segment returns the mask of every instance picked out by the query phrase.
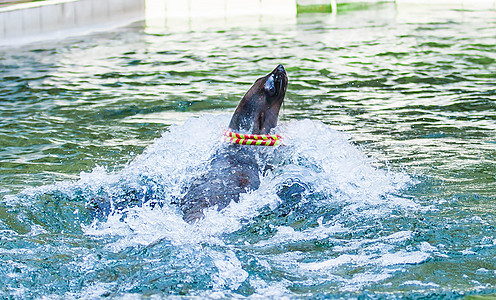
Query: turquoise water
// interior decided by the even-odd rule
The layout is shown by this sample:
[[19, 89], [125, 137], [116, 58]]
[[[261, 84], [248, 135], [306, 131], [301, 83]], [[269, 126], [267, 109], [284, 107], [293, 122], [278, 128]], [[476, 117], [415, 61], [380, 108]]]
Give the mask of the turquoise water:
[[[494, 10], [429, 9], [404, 11], [386, 3], [360, 10], [344, 10], [334, 17], [328, 14], [303, 14], [292, 20], [254, 18], [241, 25], [222, 24], [175, 29], [145, 29], [142, 22], [101, 34], [0, 50], [0, 294], [2, 298], [71, 298], [167, 296], [282, 298], [402, 298], [459, 298], [473, 294], [496, 293], [496, 133], [496, 15]], [[221, 212], [208, 211], [206, 218], [194, 226], [183, 223], [179, 209], [170, 203], [182, 194], [193, 178], [203, 173], [212, 153], [222, 145], [221, 136], [237, 103], [254, 80], [272, 70], [279, 63], [285, 64], [289, 77], [288, 91], [277, 132], [285, 138], [285, 147], [258, 150], [275, 168], [263, 176], [260, 188]], [[96, 195], [122, 200], [129, 190], [139, 191], [135, 202], [107, 218], [94, 218], [87, 206]], [[299, 180], [307, 187], [306, 194], [288, 196], [283, 202], [275, 195], [289, 180]], [[153, 195], [161, 205], [151, 206], [138, 198], [143, 194]]]

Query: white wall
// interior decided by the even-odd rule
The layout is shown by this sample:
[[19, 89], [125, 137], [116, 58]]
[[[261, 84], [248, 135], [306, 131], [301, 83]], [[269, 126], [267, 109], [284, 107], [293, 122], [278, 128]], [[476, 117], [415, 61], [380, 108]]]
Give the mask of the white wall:
[[19, 43], [67, 36], [84, 33], [84, 32], [107, 29], [111, 26], [117, 26], [132, 22], [143, 18], [144, 12], [144, 0], [52, 0], [38, 2], [19, 4], [0, 8], [0, 45], [9, 45]]
[[[107, 30], [112, 27], [122, 26], [138, 20], [144, 19], [148, 30], [171, 28], [179, 26], [194, 29], [217, 23], [230, 23], [243, 22], [247, 24], [265, 19], [275, 19], [279, 22], [295, 22], [297, 5], [320, 4], [327, 4], [332, 5], [351, 2], [375, 2], [379, 0], [49, 0], [15, 5], [0, 8], [0, 45], [10, 45], [82, 34], [95, 31]], [[398, 12], [407, 12], [420, 7], [431, 6], [442, 6], [451, 8], [482, 9], [496, 10], [496, 0], [385, 0], [391, 2], [396, 2]]]
[[147, 29], [152, 31], [155, 29], [166, 28], [179, 28], [196, 29], [217, 24], [229, 23], [231, 25], [242, 22], [259, 22], [255, 18], [271, 16], [277, 16], [281, 22], [286, 22], [288, 18], [295, 18], [297, 11], [296, 0], [185, 0], [181, 1], [175, 0], [145, 0], [145, 18]]

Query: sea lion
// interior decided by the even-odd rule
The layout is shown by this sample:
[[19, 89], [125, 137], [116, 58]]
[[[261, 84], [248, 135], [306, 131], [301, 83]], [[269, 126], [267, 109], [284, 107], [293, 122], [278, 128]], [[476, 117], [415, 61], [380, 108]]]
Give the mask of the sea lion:
[[[217, 205], [218, 210], [225, 208], [232, 201], [238, 202], [240, 194], [257, 189], [260, 184], [260, 177], [261, 169], [256, 159], [254, 146], [238, 145], [232, 144], [221, 148], [213, 157], [208, 168], [208, 173], [196, 179], [187, 190], [185, 196], [178, 202], [183, 213], [183, 219], [190, 224], [204, 217], [203, 209]], [[272, 129], [276, 127], [280, 108], [284, 99], [288, 82], [287, 73], [282, 65], [278, 65], [274, 70], [265, 76], [257, 79], [241, 100], [236, 109], [229, 124], [229, 130], [239, 133], [262, 134], [269, 134]]]
[[[260, 174], [266, 166], [260, 166], [256, 160], [257, 146], [238, 145], [225, 143], [213, 156], [208, 166], [208, 173], [198, 177], [186, 186], [183, 197], [173, 200], [172, 203], [180, 206], [185, 222], [192, 223], [204, 217], [203, 210], [209, 207], [217, 206], [218, 211], [224, 208], [233, 201], [238, 202], [241, 194], [258, 188], [260, 184]], [[229, 130], [241, 134], [268, 134], [276, 126], [280, 108], [284, 99], [288, 81], [287, 75], [283, 66], [279, 65], [272, 72], [257, 80], [240, 101], [229, 123]], [[160, 196], [153, 193], [151, 189], [138, 189], [131, 187], [118, 188], [118, 193], [111, 195], [96, 195], [87, 203], [87, 207], [96, 218], [105, 217], [115, 211], [119, 211], [128, 207], [149, 203], [152, 207], [161, 202]]]

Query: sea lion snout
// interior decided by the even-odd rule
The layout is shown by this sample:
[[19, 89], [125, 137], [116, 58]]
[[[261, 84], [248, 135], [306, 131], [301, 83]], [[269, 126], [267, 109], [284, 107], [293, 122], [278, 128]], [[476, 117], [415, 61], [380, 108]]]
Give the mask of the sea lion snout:
[[288, 80], [287, 74], [283, 66], [280, 64], [270, 73], [263, 77], [258, 79], [243, 97], [234, 113], [229, 126], [231, 130], [256, 134], [268, 134], [272, 128], [276, 127], [279, 111], [285, 96]]
[[268, 76], [266, 80], [264, 85], [264, 89], [268, 96], [268, 102], [272, 102], [274, 96], [276, 96], [282, 92], [286, 93], [285, 92], [287, 83], [287, 75], [285, 70], [282, 65], [278, 65]]

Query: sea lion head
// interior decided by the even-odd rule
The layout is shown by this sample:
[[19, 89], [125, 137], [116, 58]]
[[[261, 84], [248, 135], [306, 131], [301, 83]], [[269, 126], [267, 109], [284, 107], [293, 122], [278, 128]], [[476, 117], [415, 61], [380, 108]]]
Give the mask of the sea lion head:
[[279, 111], [285, 96], [288, 80], [286, 72], [282, 65], [278, 65], [272, 72], [261, 78], [257, 79], [251, 88], [247, 92], [238, 105], [234, 113], [229, 125], [230, 130], [238, 132], [242, 132], [256, 134], [269, 134], [271, 129], [276, 127]]

